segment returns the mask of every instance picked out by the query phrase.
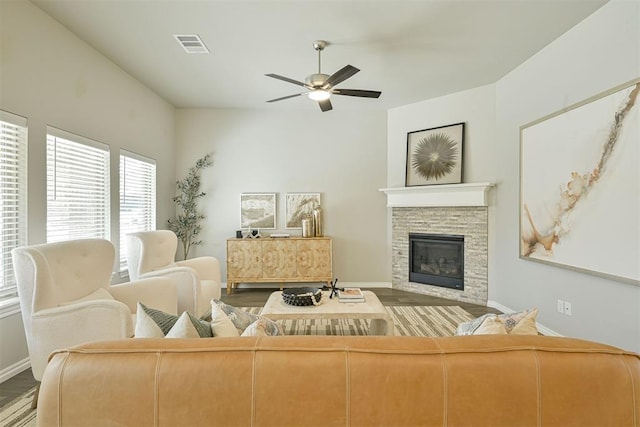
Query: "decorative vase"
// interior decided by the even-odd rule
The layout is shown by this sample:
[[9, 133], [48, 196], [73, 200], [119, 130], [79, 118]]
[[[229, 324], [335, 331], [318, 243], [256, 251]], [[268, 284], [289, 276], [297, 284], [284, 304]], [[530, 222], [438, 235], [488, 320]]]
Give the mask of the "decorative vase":
[[313, 222], [315, 234], [315, 236], [320, 237], [324, 236], [323, 235], [323, 222], [322, 213], [323, 215], [322, 209], [320, 206], [316, 206], [314, 210], [313, 211]]
[[302, 236], [305, 237], [313, 237], [314, 235], [313, 223], [312, 219], [306, 218], [302, 220]]

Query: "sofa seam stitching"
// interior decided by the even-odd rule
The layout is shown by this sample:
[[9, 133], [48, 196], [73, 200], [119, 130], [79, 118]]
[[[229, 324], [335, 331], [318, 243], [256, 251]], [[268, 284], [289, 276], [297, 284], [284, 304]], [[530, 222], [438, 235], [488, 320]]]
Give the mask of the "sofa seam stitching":
[[437, 341], [432, 339], [431, 341], [435, 344], [439, 351], [440, 356], [442, 365], [443, 377], [443, 426], [446, 427], [448, 424], [448, 383], [447, 366], [445, 358], [447, 353], [444, 351]]
[[[61, 369], [60, 376], [58, 384], [58, 404], [57, 402], [58, 410], [58, 425], [62, 425], [62, 408], [61, 404], [62, 400], [61, 395], [62, 397], [62, 385], [64, 381], [64, 376], [67, 364], [69, 357], [68, 353], [65, 358]], [[40, 390], [37, 391], [40, 392]]]
[[346, 385], [345, 383], [346, 391], [346, 422], [347, 426], [351, 425], [350, 397], [350, 383], [351, 379], [350, 374], [350, 353], [347, 349], [345, 352], [346, 365], [345, 370], [346, 368]]
[[542, 400], [541, 396], [542, 392], [541, 388], [542, 388], [541, 376], [540, 365], [539, 361], [538, 352], [534, 350], [533, 353], [536, 365], [536, 381], [537, 387], [536, 385], [537, 397], [536, 395], [537, 403], [537, 423], [538, 427], [542, 426]]
[[156, 366], [154, 374], [154, 426], [159, 426], [159, 386], [160, 364], [162, 356], [162, 352], [156, 352]]

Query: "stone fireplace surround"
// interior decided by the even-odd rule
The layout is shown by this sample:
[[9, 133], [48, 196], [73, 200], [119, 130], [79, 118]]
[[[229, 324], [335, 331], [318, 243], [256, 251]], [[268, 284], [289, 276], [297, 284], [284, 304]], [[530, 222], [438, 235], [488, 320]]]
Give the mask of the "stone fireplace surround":
[[[490, 183], [468, 184], [461, 184], [390, 188], [379, 190], [387, 193], [387, 206], [392, 208], [392, 287], [397, 289], [482, 305], [486, 305], [488, 297], [488, 191], [494, 186]], [[409, 274], [409, 233], [448, 234], [463, 235], [465, 240], [464, 257], [464, 291], [423, 284], [410, 282], [408, 278]]]

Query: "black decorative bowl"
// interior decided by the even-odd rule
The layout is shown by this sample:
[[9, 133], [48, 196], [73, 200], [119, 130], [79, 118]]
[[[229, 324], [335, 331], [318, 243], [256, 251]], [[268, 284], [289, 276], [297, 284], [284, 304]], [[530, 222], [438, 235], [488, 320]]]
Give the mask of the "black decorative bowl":
[[303, 287], [301, 288], [294, 288], [284, 289], [282, 293], [283, 301], [287, 304], [297, 306], [305, 306], [316, 305], [320, 303], [322, 296], [322, 292], [320, 288]]

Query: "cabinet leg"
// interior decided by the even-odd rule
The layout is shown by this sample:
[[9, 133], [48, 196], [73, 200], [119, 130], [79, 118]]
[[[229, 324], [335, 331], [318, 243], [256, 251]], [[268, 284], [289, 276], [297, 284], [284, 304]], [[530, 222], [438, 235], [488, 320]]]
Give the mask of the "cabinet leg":
[[280, 291], [283, 291], [284, 283], [280, 283]]
[[227, 295], [231, 295], [232, 294], [233, 282], [229, 282], [228, 280], [226, 291]]

